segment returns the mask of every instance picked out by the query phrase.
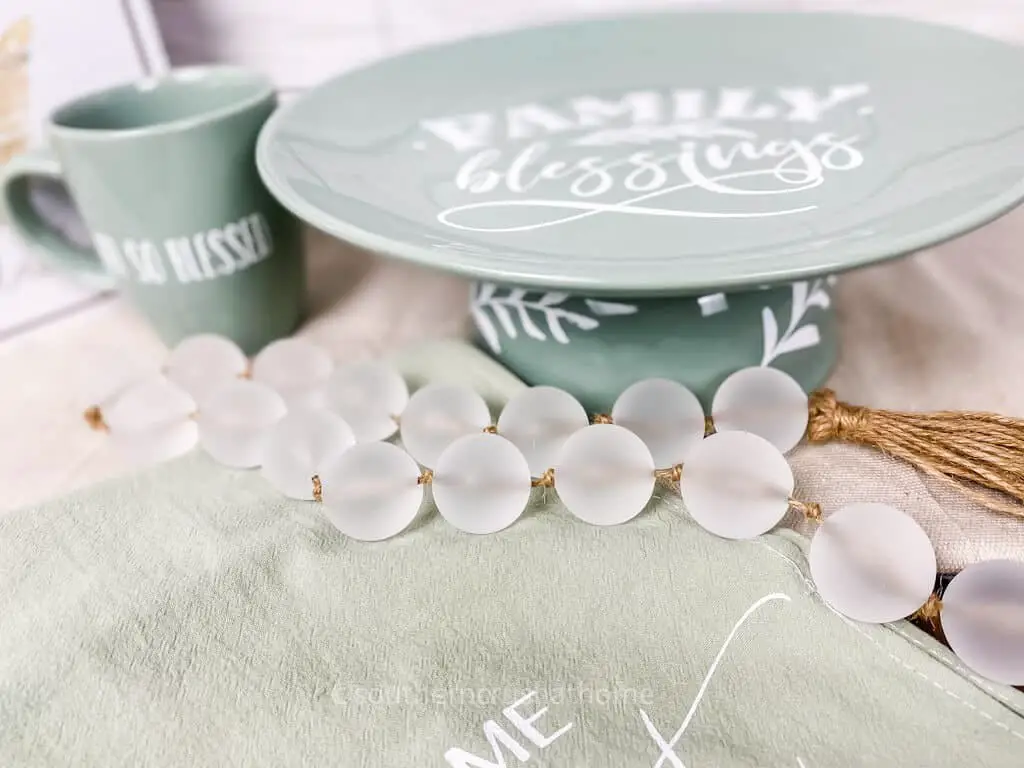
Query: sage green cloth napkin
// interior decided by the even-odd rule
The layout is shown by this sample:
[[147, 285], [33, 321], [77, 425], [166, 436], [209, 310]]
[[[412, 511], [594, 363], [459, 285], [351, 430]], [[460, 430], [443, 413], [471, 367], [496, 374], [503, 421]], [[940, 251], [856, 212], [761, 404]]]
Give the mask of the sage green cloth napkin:
[[[326, 523], [315, 504], [283, 500], [254, 472], [226, 471], [198, 454], [0, 519], [0, 766], [23, 766], [274, 766], [530, 766], [593, 768], [635, 766], [837, 768], [860, 766], [1019, 768], [1024, 762], [1024, 695], [967, 675], [944, 649], [908, 624], [879, 628], [849, 623], [821, 604], [806, 576], [802, 541], [789, 532], [746, 543], [719, 540], [693, 525], [667, 490], [643, 517], [608, 530], [576, 522], [543, 490], [526, 517], [502, 534], [478, 537], [456, 532], [428, 509], [411, 531], [387, 543], [367, 544], [345, 540]], [[424, 347], [401, 361], [413, 382], [439, 378], [469, 382], [497, 404], [522, 385], [469, 347], [453, 343]]]

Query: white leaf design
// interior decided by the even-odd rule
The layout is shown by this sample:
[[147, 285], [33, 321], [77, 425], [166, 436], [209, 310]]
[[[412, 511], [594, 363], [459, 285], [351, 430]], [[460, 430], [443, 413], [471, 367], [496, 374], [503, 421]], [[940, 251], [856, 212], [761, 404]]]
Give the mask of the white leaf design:
[[819, 345], [821, 340], [818, 328], [815, 324], [809, 324], [801, 327], [795, 332], [782, 340], [776, 348], [776, 356], [789, 353]]
[[505, 304], [496, 302], [491, 302], [490, 307], [495, 317], [498, 321], [506, 335], [512, 339], [518, 338], [518, 332], [509, 310]]
[[566, 313], [562, 318], [567, 322], [581, 330], [588, 331], [596, 329], [599, 325], [599, 321], [594, 318], [574, 313]]
[[637, 306], [615, 302], [601, 301], [593, 299], [585, 299], [585, 303], [595, 315], [604, 316], [630, 315], [635, 314], [638, 310]]
[[535, 323], [530, 316], [528, 308], [525, 304], [520, 303], [516, 305], [517, 312], [522, 326], [527, 335], [536, 340], [541, 341], [546, 340], [545, 334]]
[[552, 337], [561, 344], [568, 344], [570, 340], [561, 325], [558, 316], [553, 314], [547, 314], [547, 325]]
[[831, 305], [831, 299], [827, 293], [823, 291], [812, 293], [808, 299], [807, 307], [816, 306], [822, 309], [828, 309]]
[[794, 330], [797, 324], [806, 310], [807, 305], [808, 287], [808, 283], [804, 281], [800, 281], [792, 283], [792, 298], [793, 310], [791, 316], [791, 321], [787, 332], [790, 333]]
[[569, 294], [561, 292], [549, 292], [544, 294], [543, 294], [537, 303], [542, 306], [554, 306], [562, 303], [569, 298]]
[[810, 295], [807, 300], [807, 306], [816, 306], [827, 310], [831, 305], [831, 298], [825, 288], [821, 280], [816, 280], [812, 288]]
[[762, 308], [763, 344], [763, 355], [761, 365], [766, 367], [779, 356], [819, 345], [821, 341], [819, 327], [813, 323], [800, 325], [810, 307], [815, 306], [825, 310], [831, 306], [831, 299], [826, 288], [827, 280], [816, 280], [810, 285], [803, 280], [792, 284], [792, 301], [790, 321], [780, 339], [778, 323], [773, 311], [768, 307]]
[[[522, 326], [527, 335], [537, 340], [542, 341], [547, 340], [542, 330], [534, 323], [529, 314], [528, 308], [525, 303], [527, 293], [525, 289], [512, 289], [509, 294], [507, 299], [507, 303], [516, 309], [518, 315]], [[513, 339], [516, 336], [510, 334]]]
[[[561, 306], [572, 297], [566, 292], [545, 292], [535, 300], [531, 300], [529, 291], [522, 288], [512, 288], [504, 295], [493, 283], [484, 283], [474, 287], [471, 293], [471, 316], [483, 339], [495, 354], [501, 351], [500, 331], [512, 340], [518, 338], [520, 327], [527, 336], [537, 341], [546, 341], [549, 337], [562, 344], [568, 344], [571, 340], [565, 328], [566, 324], [582, 331], [590, 331], [599, 327], [600, 322], [596, 317]], [[620, 303], [583, 299], [588, 308], [595, 315], [623, 315], [636, 313], [637, 307]], [[538, 313], [541, 317], [546, 330], [534, 319]]]
[[497, 330], [487, 314], [481, 307], [475, 303], [471, 303], [470, 310], [474, 323], [481, 336], [494, 354], [501, 353], [501, 348], [500, 339]]
[[763, 307], [762, 312], [763, 342], [763, 355], [761, 365], [766, 366], [775, 358], [775, 352], [778, 342], [778, 325], [773, 311], [768, 307]]
[[487, 303], [495, 294], [497, 287], [494, 283], [479, 283], [476, 295], [474, 298], [476, 302], [483, 303]]

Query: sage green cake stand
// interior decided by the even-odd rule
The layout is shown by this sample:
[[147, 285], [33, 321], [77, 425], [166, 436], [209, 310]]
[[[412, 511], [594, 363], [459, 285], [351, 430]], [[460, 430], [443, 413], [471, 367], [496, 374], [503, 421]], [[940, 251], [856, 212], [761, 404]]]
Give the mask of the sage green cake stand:
[[469, 303], [481, 343], [530, 383], [564, 386], [592, 409], [604, 409], [626, 384], [647, 376], [679, 379], [706, 400], [726, 374], [745, 366], [777, 365], [810, 389], [824, 382], [837, 356], [831, 276], [939, 243], [992, 220], [1024, 200], [1024, 83], [1023, 49], [962, 31], [900, 19], [842, 14], [693, 12], [600, 19], [518, 31], [412, 52], [335, 78], [294, 100], [271, 118], [260, 137], [256, 158], [264, 181], [284, 205], [315, 227], [376, 252], [464, 275], [474, 281]]

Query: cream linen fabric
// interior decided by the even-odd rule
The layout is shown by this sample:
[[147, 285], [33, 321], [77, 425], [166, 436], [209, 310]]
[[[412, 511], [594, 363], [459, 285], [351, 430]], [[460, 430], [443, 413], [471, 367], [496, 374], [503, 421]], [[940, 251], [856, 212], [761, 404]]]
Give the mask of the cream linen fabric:
[[[840, 361], [829, 383], [842, 399], [860, 404], [897, 409], [960, 409], [989, 410], [1024, 418], [1024, 243], [1024, 210], [1018, 210], [998, 221], [937, 249], [842, 277], [839, 286], [841, 341]], [[1024, 522], [988, 512], [940, 482], [926, 477], [905, 465], [866, 449], [836, 445], [824, 447], [800, 447], [793, 458], [801, 494], [824, 503], [827, 509], [854, 500], [888, 502], [905, 509], [920, 522], [937, 546], [940, 567], [949, 573], [978, 560], [1004, 558], [1024, 560]]]

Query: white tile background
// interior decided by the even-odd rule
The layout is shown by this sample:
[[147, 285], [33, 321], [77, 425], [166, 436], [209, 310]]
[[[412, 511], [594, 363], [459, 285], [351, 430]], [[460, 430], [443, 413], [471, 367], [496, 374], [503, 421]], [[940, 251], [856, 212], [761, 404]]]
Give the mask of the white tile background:
[[341, 70], [409, 48], [473, 34], [569, 17], [626, 11], [681, 7], [704, 7], [818, 10], [850, 10], [906, 16], [959, 26], [1002, 38], [1024, 40], [1024, 0], [747, 0], [738, 3], [727, 0], [151, 0], [172, 61], [177, 64], [225, 60], [252, 65], [270, 74], [285, 92], [308, 87]]

